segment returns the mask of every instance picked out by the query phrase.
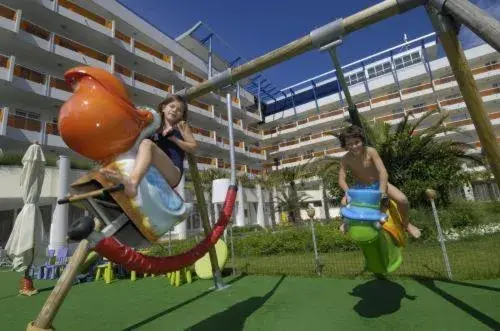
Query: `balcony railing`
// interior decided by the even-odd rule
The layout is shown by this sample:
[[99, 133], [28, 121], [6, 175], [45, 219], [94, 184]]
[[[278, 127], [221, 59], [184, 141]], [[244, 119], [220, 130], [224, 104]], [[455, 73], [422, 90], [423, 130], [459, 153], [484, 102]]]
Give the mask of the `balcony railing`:
[[14, 70], [14, 75], [18, 77], [26, 79], [37, 83], [42, 84], [45, 82], [45, 75], [41, 73], [23, 66], [16, 64]]
[[37, 25], [25, 20], [23, 20], [20, 25], [20, 29], [28, 33], [36, 36], [40, 38], [48, 41], [50, 38], [50, 32]]
[[11, 127], [35, 132], [40, 132], [41, 130], [41, 122], [38, 120], [28, 118], [23, 116], [15, 115], [9, 115], [7, 125]]
[[199, 128], [192, 126], [191, 125], [191, 129], [193, 134], [197, 134], [205, 136], [211, 138], [213, 138], [213, 132], [200, 128]]
[[202, 78], [193, 73], [189, 72], [190, 71], [185, 70], [185, 76], [186, 76], [198, 82], [200, 82], [200, 83], [205, 81], [206, 80]]
[[[496, 64], [489, 65], [478, 67], [471, 69], [473, 75], [479, 74], [490, 71], [500, 69], [500, 63], [496, 63]], [[451, 76], [447, 76], [440, 79], [434, 80], [435, 85], [439, 85], [454, 81], [455, 81], [455, 76], [453, 75], [449, 75]]]
[[429, 105], [421, 107], [408, 109], [406, 110], [409, 115], [413, 115], [424, 112], [432, 111], [437, 109], [438, 108], [437, 104], [433, 104]]
[[100, 52], [91, 48], [71, 40], [60, 36], [56, 35], [54, 39], [55, 44], [80, 54], [91, 57], [97, 60], [102, 62], [107, 63], [108, 57], [107, 55]]
[[115, 38], [116, 38], [125, 42], [128, 44], [130, 44], [131, 40], [131, 37], [127, 35], [116, 29], [115, 30]]
[[46, 125], [46, 133], [49, 134], [55, 135], [59, 136], [58, 125], [57, 123], [49, 122], [47, 122]]
[[432, 88], [432, 84], [430, 83], [422, 83], [420, 85], [408, 88], [402, 89], [401, 91], [403, 95], [413, 93], [419, 91], [428, 89]]
[[11, 20], [15, 20], [16, 18], [16, 11], [8, 7], [1, 5], [0, 6], [0, 16]]
[[191, 100], [193, 101], [188, 102], [192, 105], [205, 110], [209, 112], [212, 112], [212, 107], [210, 105], [200, 102], [196, 100]]
[[115, 62], [114, 67], [115, 72], [119, 73], [125, 76], [130, 77], [132, 76], [132, 74], [131, 70]]
[[7, 68], [9, 67], [9, 58], [5, 56], [1, 55], [0, 56], [0, 67]]
[[394, 92], [396, 93], [392, 93], [375, 98], [372, 99], [372, 104], [374, 104], [385, 101], [390, 100], [395, 98], [399, 98], [399, 92]]
[[140, 50], [153, 56], [159, 59], [169, 63], [171, 62], [171, 57], [157, 50], [138, 41], [135, 41], [135, 47]]
[[156, 88], [169, 92], [171, 91], [171, 86], [164, 84], [144, 75], [138, 73], [134, 73], [134, 79], [138, 81]]
[[72, 93], [73, 92], [71, 88], [72, 87], [69, 87], [65, 81], [65, 80], [53, 77], [51, 77], [50, 80], [50, 86], [68, 92]]
[[66, 0], [59, 0], [58, 2], [60, 6], [61, 6], [71, 11], [87, 18], [103, 26], [110, 28], [111, 26], [111, 21], [107, 20], [107, 19], [88, 10], [70, 1]]

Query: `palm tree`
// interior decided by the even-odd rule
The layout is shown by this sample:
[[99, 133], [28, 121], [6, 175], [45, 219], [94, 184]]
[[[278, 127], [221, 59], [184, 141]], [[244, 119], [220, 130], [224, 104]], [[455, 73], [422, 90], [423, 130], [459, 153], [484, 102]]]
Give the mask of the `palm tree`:
[[290, 191], [286, 196], [295, 201], [292, 205], [296, 208], [293, 212], [296, 221], [301, 221], [300, 210], [300, 203], [299, 205], [300, 197], [297, 187], [297, 182], [302, 179], [314, 176], [314, 174], [311, 170], [311, 162], [306, 163], [298, 166], [284, 168], [270, 173], [271, 180], [275, 183], [279, 191], [284, 192], [285, 185], [288, 185], [290, 187]]
[[292, 188], [287, 189], [286, 187], [282, 187], [277, 196], [279, 206], [282, 211], [287, 213], [290, 219], [293, 224], [297, 224], [301, 219], [300, 211], [311, 197], [305, 193], [301, 191], [296, 191], [294, 192]]

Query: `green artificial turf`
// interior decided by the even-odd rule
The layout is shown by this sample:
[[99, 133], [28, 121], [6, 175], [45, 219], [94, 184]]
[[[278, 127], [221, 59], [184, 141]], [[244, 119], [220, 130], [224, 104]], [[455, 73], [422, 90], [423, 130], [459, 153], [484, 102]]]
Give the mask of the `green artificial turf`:
[[[106, 284], [102, 281], [76, 285], [71, 289], [54, 322], [56, 330], [298, 330], [302, 331], [323, 330], [481, 330], [500, 329], [500, 280], [453, 282], [424, 279], [400, 278], [396, 280], [313, 278], [275, 276], [243, 276], [225, 278], [231, 285], [228, 289], [216, 292], [210, 291], [211, 281], [198, 281], [177, 288], [170, 286], [166, 278], [158, 276], [154, 278], [139, 279], [135, 282], [125, 279]], [[32, 297], [18, 296], [17, 292], [20, 274], [3, 270], [0, 274], [0, 330], [25, 330], [26, 324], [36, 317], [49, 293], [54, 281], [35, 281], [35, 286], [43, 291]]]

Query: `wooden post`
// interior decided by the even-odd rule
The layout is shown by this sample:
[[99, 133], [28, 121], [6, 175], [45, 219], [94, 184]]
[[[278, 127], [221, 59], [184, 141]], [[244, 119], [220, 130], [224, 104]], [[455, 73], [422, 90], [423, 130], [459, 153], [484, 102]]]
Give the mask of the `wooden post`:
[[457, 36], [456, 28], [450, 18], [439, 14], [435, 8], [431, 7], [427, 7], [428, 14], [440, 40], [458, 84], [481, 143], [482, 147], [486, 153], [487, 158], [497, 184], [500, 188], [500, 148], [497, 143], [495, 134], [493, 128], [483, 104], [482, 98], [478, 89], [472, 73], [469, 67], [463, 50]]
[[71, 287], [74, 279], [79, 271], [79, 268], [87, 256], [89, 244], [89, 240], [85, 239], [80, 242], [80, 243], [70, 259], [68, 264], [64, 269], [63, 273], [57, 282], [55, 287], [46, 301], [35, 321], [30, 323], [27, 328], [28, 331], [43, 330], [52, 330], [52, 323], [55, 316]]
[[[211, 232], [211, 228], [208, 215], [208, 211], [205, 199], [204, 198], [203, 189], [199, 172], [197, 167], [197, 163], [196, 158], [193, 154], [188, 153], [187, 156], [190, 171], [195, 193], [196, 195], [197, 205], [205, 235], [207, 235]], [[219, 266], [215, 248], [213, 245], [209, 250], [209, 255], [213, 272], [215, 289], [219, 289], [224, 287]]]
[[440, 10], [439, 6], [443, 6], [442, 10], [447, 14], [451, 15], [460, 23], [465, 25], [476, 34], [498, 51], [500, 53], [500, 22], [485, 11], [468, 0], [448, 0], [444, 2], [444, 6], [442, 0], [431, 0], [430, 4]]

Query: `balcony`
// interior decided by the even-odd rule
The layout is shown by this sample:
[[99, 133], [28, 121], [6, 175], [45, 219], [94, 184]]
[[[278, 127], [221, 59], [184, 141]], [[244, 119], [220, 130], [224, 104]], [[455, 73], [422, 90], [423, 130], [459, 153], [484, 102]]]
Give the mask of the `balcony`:
[[[41, 120], [8, 113], [5, 109], [0, 109], [0, 127], [5, 126], [6, 130], [2, 133], [0, 129], [0, 134], [8, 138], [20, 141], [28, 142], [37, 141], [41, 144], [44, 145], [67, 148], [65, 144], [59, 136], [58, 128], [56, 123], [49, 122]], [[6, 120], [6, 124], [2, 122]]]
[[171, 86], [162, 83], [144, 75], [136, 72], [133, 75], [133, 86], [141, 90], [162, 98], [166, 98], [171, 91]]
[[0, 27], [13, 31], [15, 30], [17, 16], [17, 12], [13, 9], [2, 5], [0, 5]]
[[379, 108], [383, 107], [385, 112], [385, 110], [390, 110], [392, 111], [401, 107], [401, 101], [399, 92], [395, 92], [371, 99], [371, 105], [372, 111], [378, 110]]
[[[478, 67], [471, 69], [475, 80], [479, 83], [486, 81], [490, 81], [495, 80], [500, 73], [500, 63], [496, 63], [491, 65]], [[448, 76], [434, 80], [435, 90], [438, 91], [442, 91], [448, 89], [452, 87], [457, 87], [458, 85], [453, 74]]]
[[50, 77], [50, 86], [48, 94], [48, 96], [62, 101], [66, 101], [71, 96], [73, 92], [72, 90], [63, 79], [56, 78], [54, 77]]
[[22, 20], [20, 25], [19, 36], [23, 41], [30, 43], [36, 46], [45, 50], [50, 50], [50, 43], [51, 33], [43, 28], [36, 25], [26, 20]]
[[68, 58], [81, 64], [97, 67], [107, 70], [109, 70], [108, 57], [107, 55], [71, 40], [61, 36], [56, 35], [54, 39], [54, 53], [61, 56]]
[[103, 17], [96, 14], [70, 1], [66, 0], [58, 0], [57, 12], [61, 15], [92, 29], [106, 35], [110, 36], [112, 29], [112, 22]]
[[173, 62], [172, 57], [144, 44], [139, 41], [135, 40], [133, 50], [134, 48], [134, 54], [155, 64], [161, 66], [170, 71], [174, 70], [173, 69]]
[[16, 87], [28, 91], [41, 95], [45, 95], [45, 82], [46, 78], [45, 74], [36, 71], [18, 64], [14, 64], [13, 76], [12, 84]]

